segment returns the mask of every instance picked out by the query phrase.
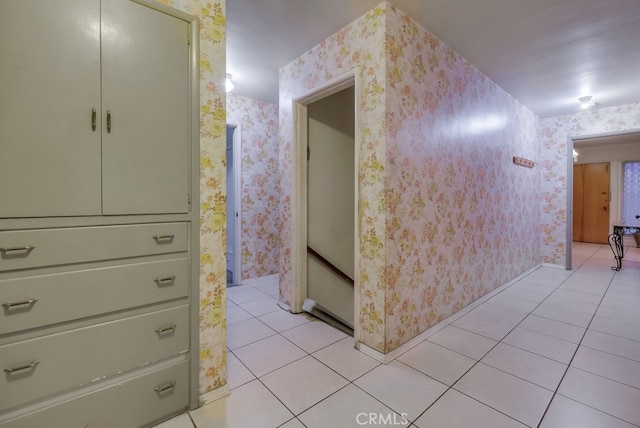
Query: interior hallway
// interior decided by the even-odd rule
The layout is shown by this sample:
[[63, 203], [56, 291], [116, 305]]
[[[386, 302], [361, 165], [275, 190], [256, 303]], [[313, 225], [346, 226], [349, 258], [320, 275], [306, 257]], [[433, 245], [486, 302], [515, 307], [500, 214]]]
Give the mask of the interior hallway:
[[620, 273], [609, 269], [615, 262], [607, 245], [575, 243], [573, 250], [573, 272], [543, 266], [443, 327], [432, 329], [433, 335], [386, 366], [353, 349], [353, 339], [325, 324], [305, 315], [293, 315], [277, 307], [277, 287], [235, 287], [228, 290], [228, 379], [232, 395], [159, 425], [163, 428], [256, 427], [310, 428], [378, 426], [445, 427], [518, 427], [640, 427], [640, 249], [628, 248]]

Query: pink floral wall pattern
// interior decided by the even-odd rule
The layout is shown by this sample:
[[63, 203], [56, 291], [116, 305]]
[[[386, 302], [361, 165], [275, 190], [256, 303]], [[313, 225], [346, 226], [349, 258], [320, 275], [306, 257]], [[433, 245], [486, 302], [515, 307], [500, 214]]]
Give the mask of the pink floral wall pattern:
[[279, 214], [280, 191], [278, 169], [278, 106], [249, 98], [228, 94], [227, 99], [227, 122], [241, 126], [241, 181], [242, 203], [241, 250], [241, 279], [245, 280], [278, 273], [279, 263], [280, 225]]
[[280, 71], [279, 122], [280, 126], [279, 145], [280, 149], [281, 217], [280, 298], [293, 306], [295, 293], [292, 271], [292, 242], [293, 236], [292, 205], [296, 202], [293, 190], [293, 135], [292, 98], [316, 87], [320, 84], [355, 69], [362, 89], [357, 96], [358, 120], [357, 126], [360, 137], [359, 182], [360, 237], [361, 241], [358, 281], [362, 284], [359, 290], [361, 304], [359, 324], [361, 342], [379, 350], [384, 349], [384, 240], [385, 228], [384, 207], [384, 133], [385, 51], [385, 24], [386, 4], [383, 4], [338, 32]]
[[539, 153], [539, 119], [454, 52], [386, 1], [281, 70], [280, 127], [280, 161], [283, 198], [282, 213], [281, 297], [291, 304], [294, 292], [291, 270], [293, 184], [292, 179], [294, 146], [291, 99], [351, 69], [356, 70], [358, 91], [359, 171], [359, 229], [358, 286], [360, 309], [358, 324], [361, 342], [383, 353], [388, 353], [444, 318], [539, 263], [539, 170], [516, 167], [512, 162], [513, 155], [537, 160]]
[[514, 155], [536, 160], [538, 153], [538, 118], [471, 65], [400, 11], [391, 6], [387, 15], [386, 166], [386, 335], [385, 348], [388, 352], [487, 293], [539, 263], [538, 228], [539, 215], [538, 186], [538, 170], [519, 167], [511, 163]]
[[541, 132], [543, 145], [540, 160], [542, 165], [541, 194], [542, 207], [541, 220], [541, 246], [542, 262], [564, 266], [566, 262], [567, 196], [568, 157], [567, 150], [568, 139], [572, 137], [640, 130], [640, 103], [636, 103], [613, 107], [583, 111], [575, 114], [543, 119]]

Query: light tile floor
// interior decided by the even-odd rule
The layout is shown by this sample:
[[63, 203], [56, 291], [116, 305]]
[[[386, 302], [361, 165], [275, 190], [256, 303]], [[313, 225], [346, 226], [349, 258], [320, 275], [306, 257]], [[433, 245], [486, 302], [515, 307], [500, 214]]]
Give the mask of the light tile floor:
[[353, 338], [311, 317], [291, 314], [277, 307], [277, 287], [236, 287], [228, 289], [228, 378], [231, 395], [157, 426], [163, 428], [299, 428], [386, 426], [427, 428], [484, 427], [602, 428], [640, 426], [640, 250], [628, 248], [620, 273], [610, 270], [613, 260], [609, 246], [577, 243], [573, 247], [573, 272], [543, 266], [435, 333], [385, 366], [353, 348]]

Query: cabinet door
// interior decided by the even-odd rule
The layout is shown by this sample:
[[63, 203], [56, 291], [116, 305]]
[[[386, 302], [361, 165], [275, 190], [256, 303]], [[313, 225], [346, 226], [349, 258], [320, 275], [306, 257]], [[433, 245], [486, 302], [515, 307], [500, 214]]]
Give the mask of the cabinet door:
[[[0, 2], [0, 217], [28, 217], [94, 215], [101, 213], [100, 114], [100, 9], [98, 0], [34, 0], [4, 1]], [[92, 128], [92, 108], [96, 108], [96, 132]]]
[[136, 3], [125, 0], [109, 0], [102, 3], [102, 58], [103, 132], [102, 148], [103, 164], [103, 214], [188, 213], [189, 165], [189, 63], [188, 24], [184, 21]]

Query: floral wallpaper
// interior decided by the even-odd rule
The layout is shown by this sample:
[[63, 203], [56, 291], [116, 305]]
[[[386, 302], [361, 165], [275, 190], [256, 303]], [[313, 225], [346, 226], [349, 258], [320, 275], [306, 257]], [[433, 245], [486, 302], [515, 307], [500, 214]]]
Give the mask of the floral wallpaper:
[[226, 186], [226, 139], [225, 94], [226, 33], [225, 0], [156, 0], [162, 3], [183, 11], [199, 18], [200, 32], [200, 151], [200, 281], [200, 395], [226, 385], [226, 242]]
[[359, 78], [358, 114], [359, 146], [359, 247], [357, 289], [360, 304], [358, 324], [359, 341], [383, 353], [389, 352], [478, 298], [539, 263], [539, 170], [514, 166], [512, 156], [519, 156], [536, 160], [539, 155], [539, 119], [458, 55], [386, 1], [281, 70], [280, 133], [283, 239], [281, 259], [281, 297], [288, 302], [294, 302], [294, 280], [291, 276], [292, 221], [291, 208], [294, 203], [292, 177], [293, 139], [291, 99], [348, 70], [355, 69]]
[[386, 332], [385, 351], [388, 352], [487, 293], [539, 263], [538, 229], [539, 211], [538, 206], [539, 170], [515, 166], [512, 161], [513, 155], [536, 160], [539, 149], [539, 119], [470, 64], [399, 10], [391, 7], [387, 13], [386, 168]]
[[241, 126], [241, 192], [242, 196], [241, 213], [241, 281], [278, 273], [279, 265], [280, 224], [279, 215], [280, 193], [278, 167], [278, 106], [249, 98], [235, 95], [227, 94], [227, 123]]
[[566, 262], [567, 196], [567, 148], [568, 138], [580, 136], [635, 130], [640, 130], [640, 103], [636, 103], [613, 107], [581, 111], [574, 114], [543, 119], [541, 132], [543, 145], [540, 160], [542, 168], [541, 193], [542, 208], [541, 213], [541, 250], [542, 262], [564, 266]]
[[356, 125], [360, 136], [359, 159], [359, 203], [360, 217], [358, 226], [361, 243], [359, 251], [361, 255], [358, 261], [360, 311], [358, 340], [376, 349], [384, 350], [384, 309], [385, 219], [384, 214], [385, 186], [384, 179], [385, 157], [384, 134], [385, 112], [385, 16], [387, 7], [386, 3], [379, 6], [318, 45], [293, 62], [280, 70], [279, 125], [279, 157], [281, 197], [280, 214], [281, 225], [280, 256], [280, 298], [296, 309], [297, 301], [291, 265], [294, 234], [294, 224], [292, 220], [292, 208], [296, 201], [293, 186], [294, 163], [292, 98], [297, 96], [333, 78], [355, 69], [362, 88], [357, 96], [358, 121]]

